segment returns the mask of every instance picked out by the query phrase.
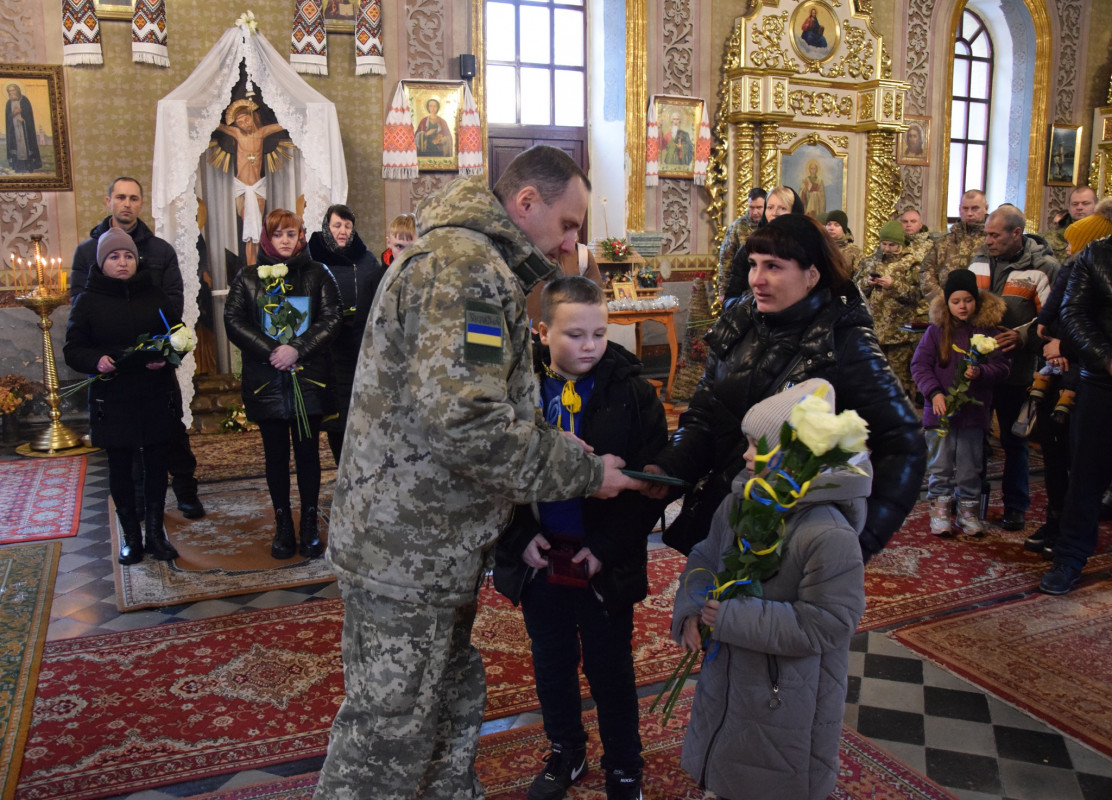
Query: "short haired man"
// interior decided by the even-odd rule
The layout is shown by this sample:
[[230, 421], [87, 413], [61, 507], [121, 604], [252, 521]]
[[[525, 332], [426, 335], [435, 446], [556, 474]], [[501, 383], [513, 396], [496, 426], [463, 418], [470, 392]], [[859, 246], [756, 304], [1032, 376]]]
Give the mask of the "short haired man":
[[513, 504], [594, 496], [607, 498], [644, 485], [620, 473], [624, 462], [615, 456], [588, 454], [577, 440], [536, 423], [535, 387], [526, 294], [536, 282], [554, 275], [553, 259], [573, 248], [588, 205], [589, 183], [580, 168], [561, 150], [541, 145], [518, 154], [490, 192], [481, 176], [457, 180], [424, 201], [418, 213], [418, 238], [408, 251], [404, 270], [389, 270], [378, 290], [363, 343], [332, 509], [327, 553], [346, 600], [342, 648], [347, 695], [336, 717], [317, 798], [483, 797], [473, 766], [486, 694], [482, 660], [470, 643], [479, 586]]
[[1035, 318], [1048, 296], [1059, 267], [1050, 250], [1040, 239], [1023, 234], [1026, 222], [1022, 211], [1013, 205], [1004, 204], [990, 214], [984, 226], [984, 253], [975, 257], [968, 268], [977, 276], [978, 288], [989, 290], [1005, 300], [1005, 313], [1000, 325], [1005, 329], [994, 337], [1002, 350], [1011, 353], [1012, 365], [1009, 377], [994, 386], [993, 409], [996, 413], [1005, 460], [1002, 481], [1004, 515], [1000, 526], [1007, 530], [1021, 530], [1025, 524], [1025, 515], [1030, 502], [1028, 483], [1028, 446], [1026, 438], [1013, 435], [1012, 428], [1027, 398], [1027, 388], [1040, 364], [1042, 343], [1036, 332]]
[[[90, 237], [78, 245], [73, 256], [69, 290], [72, 303], [84, 291], [90, 271], [100, 272], [96, 255], [98, 238], [112, 227], [120, 228], [129, 234], [135, 243], [139, 258], [138, 271], [149, 271], [153, 282], [173, 304], [172, 315], [180, 319], [184, 306], [184, 288], [176, 252], [168, 242], [156, 236], [140, 217], [143, 204], [143, 188], [135, 178], [119, 176], [109, 184], [105, 200], [109, 214], [90, 231]], [[167, 454], [171, 483], [179, 508], [188, 519], [204, 517], [205, 511], [198, 497], [198, 483], [195, 477], [196, 460], [190, 448], [188, 432], [179, 418], [179, 429], [169, 444]], [[179, 389], [177, 401], [180, 407], [182, 400]]]
[[975, 255], [981, 248], [984, 242], [984, 225], [987, 212], [987, 201], [984, 192], [976, 189], [964, 192], [960, 205], [960, 219], [951, 226], [948, 233], [937, 240], [923, 258], [921, 273], [921, 291], [928, 303], [939, 293], [950, 270], [961, 268], [967, 268]]
[[1044, 594], [1061, 595], [1070, 592], [1081, 578], [1081, 572], [1096, 547], [1102, 494], [1112, 480], [1112, 424], [1108, 415], [1112, 404], [1112, 237], [1105, 237], [1088, 244], [1074, 259], [1061, 309], [1061, 322], [1066, 335], [1079, 355], [1081, 379], [1070, 425], [1075, 434], [1080, 431], [1084, 438], [1083, 446], [1072, 448], [1070, 477], [1057, 539], [1053, 551], [1053, 566], [1042, 579], [1039, 588]]
[[724, 288], [728, 284], [731, 266], [735, 255], [749, 235], [758, 228], [764, 217], [766, 193], [764, 189], [757, 187], [749, 191], [746, 211], [729, 224], [724, 234], [719, 255], [719, 286]]
[[1095, 191], [1087, 186], [1078, 186], [1072, 190], [1069, 197], [1068, 212], [1061, 216], [1057, 224], [1053, 224], [1045, 231], [1041, 235], [1052, 248], [1056, 259], [1060, 262], [1064, 261], [1066, 257], [1067, 242], [1064, 235], [1065, 229], [1074, 222], [1093, 214], [1098, 199]]

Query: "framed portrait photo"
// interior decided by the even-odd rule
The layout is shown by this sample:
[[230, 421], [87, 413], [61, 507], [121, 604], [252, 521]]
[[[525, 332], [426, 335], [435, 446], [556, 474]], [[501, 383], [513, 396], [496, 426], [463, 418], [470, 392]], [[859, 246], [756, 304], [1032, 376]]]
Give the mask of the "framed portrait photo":
[[1078, 182], [1082, 126], [1056, 124], [1051, 126], [1048, 156], [1046, 184], [1053, 186], [1072, 186]]
[[931, 118], [924, 116], [905, 115], [905, 119], [908, 124], [908, 129], [897, 136], [896, 151], [896, 159], [898, 164], [911, 165], [929, 165]]
[[63, 68], [59, 65], [0, 64], [0, 81], [4, 88], [4, 143], [3, 156], [0, 160], [0, 191], [70, 191], [73, 187], [65, 103]]
[[695, 149], [704, 105], [701, 99], [676, 96], [657, 95], [654, 99], [654, 108], [659, 130], [659, 176], [667, 178], [694, 179]]
[[363, 0], [348, 0], [344, 2], [337, 0], [321, 0], [326, 30], [331, 33], [354, 33], [356, 20]]
[[846, 210], [847, 166], [847, 155], [837, 155], [833, 149], [820, 142], [812, 142], [810, 137], [789, 151], [780, 151], [780, 174], [782, 183], [795, 187], [804, 206], [804, 212], [808, 215], [821, 220], [826, 213], [837, 209]]
[[135, 0], [93, 0], [94, 10], [99, 20], [125, 20], [130, 22], [133, 18], [136, 3]]
[[419, 171], [450, 171], [458, 169], [458, 134], [462, 110], [464, 85], [462, 81], [422, 81], [404, 80], [403, 85], [404, 93], [413, 119], [417, 158]]
[[632, 300], [637, 298], [637, 291], [634, 281], [620, 281], [614, 280], [611, 285], [613, 293], [614, 299], [628, 299]]
[[840, 42], [841, 30], [838, 18], [832, 7], [822, 0], [806, 0], [797, 6], [790, 19], [790, 37], [793, 48], [800, 57], [808, 62], [824, 62], [834, 54]]

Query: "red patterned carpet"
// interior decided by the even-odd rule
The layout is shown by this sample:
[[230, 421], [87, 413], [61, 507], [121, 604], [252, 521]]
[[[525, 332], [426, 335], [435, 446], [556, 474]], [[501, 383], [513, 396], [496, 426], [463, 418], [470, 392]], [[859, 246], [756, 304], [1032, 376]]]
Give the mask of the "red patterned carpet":
[[1105, 754], [1112, 757], [1112, 650], [1112, 586], [1104, 579], [1083, 581], [1080, 587], [1063, 598], [1036, 594], [1016, 601], [902, 628], [888, 635], [967, 680]]
[[[846, 727], [841, 746], [841, 767], [838, 785], [831, 797], [835, 800], [953, 800], [953, 796]], [[650, 697], [642, 701], [641, 732], [645, 757], [643, 796], [646, 800], [702, 800], [707, 796], [679, 766], [684, 731], [690, 711], [692, 691], [687, 689], [687, 696], [677, 704], [675, 715], [665, 727], [660, 724], [660, 715], [647, 713]], [[537, 724], [486, 736], [480, 740], [477, 770], [489, 800], [522, 800], [534, 775], [541, 769], [548, 744], [541, 725]], [[318, 775], [313, 773], [249, 787], [203, 795], [204, 800], [310, 800]], [[590, 737], [588, 745], [591, 767], [586, 777], [567, 795], [574, 800], [605, 800], [604, 773], [597, 767], [601, 749], [594, 711], [584, 715]]]
[[[992, 525], [986, 526], [986, 535], [980, 538], [959, 537], [943, 539], [930, 535], [928, 505], [920, 501], [888, 546], [871, 560], [866, 569], [867, 608], [859, 630], [869, 630], [928, 617], [991, 600], [1033, 590], [1049, 566], [1040, 557], [1024, 550], [1021, 542], [1045, 520], [1046, 490], [1041, 481], [1031, 485], [1032, 502], [1026, 531], [1009, 532]], [[1087, 573], [1112, 567], [1112, 523], [1101, 524], [1102, 533], [1096, 556], [1090, 562]], [[994, 508], [1000, 506], [998, 494], [993, 497]]]
[[[149, 628], [131, 632], [53, 642], [46, 644], [32, 724], [16, 800], [86, 800], [321, 754], [326, 750], [328, 730], [344, 694], [340, 650], [342, 603], [332, 600]], [[485, 586], [473, 636], [488, 670], [488, 720], [536, 708], [528, 641], [519, 612]], [[682, 652], [668, 640], [672, 594], [652, 597], [635, 612], [638, 681], [654, 682], [670, 674]], [[671, 592], [683, 558], [662, 549], [649, 561], [653, 591]]]
[[86, 469], [86, 459], [83, 455], [48, 459], [38, 458], [0, 461], [0, 544], [20, 543], [73, 536], [78, 530], [80, 505]]

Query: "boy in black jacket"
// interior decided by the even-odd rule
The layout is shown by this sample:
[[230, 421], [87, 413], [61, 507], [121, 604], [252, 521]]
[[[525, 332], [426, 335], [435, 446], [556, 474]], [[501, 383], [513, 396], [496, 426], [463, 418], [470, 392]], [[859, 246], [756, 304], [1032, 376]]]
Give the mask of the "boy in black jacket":
[[[646, 539], [660, 513], [660, 504], [628, 490], [612, 500], [575, 499], [517, 507], [513, 524], [498, 546], [494, 585], [516, 603], [520, 599], [527, 631], [530, 635], [538, 697], [552, 752], [528, 792], [528, 800], [557, 800], [586, 773], [586, 733], [582, 724], [578, 669], [582, 644], [583, 668], [597, 706], [608, 800], [640, 799], [642, 757], [632, 652], [633, 606], [648, 594]], [[541, 347], [534, 350], [543, 413], [547, 422], [576, 435], [597, 453], [621, 456], [631, 469], [640, 469], [667, 441], [665, 410], [635, 356], [607, 339], [607, 308], [601, 287], [586, 278], [568, 275], [548, 283], [542, 295]]]

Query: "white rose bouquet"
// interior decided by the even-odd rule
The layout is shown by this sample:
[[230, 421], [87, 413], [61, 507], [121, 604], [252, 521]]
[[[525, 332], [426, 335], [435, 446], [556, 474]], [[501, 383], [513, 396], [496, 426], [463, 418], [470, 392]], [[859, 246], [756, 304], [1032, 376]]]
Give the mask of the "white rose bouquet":
[[[781, 429], [780, 445], [770, 449], [765, 438], [760, 439], [756, 463], [768, 465], [746, 483], [743, 500], [731, 509], [731, 526], [736, 535], [724, 558], [724, 569], [713, 575], [705, 591], [707, 599], [722, 600], [745, 595], [759, 597], [763, 594], [762, 582], [779, 572], [784, 517], [812, 487], [812, 483], [823, 471], [848, 465], [855, 455], [866, 450], [868, 424], [852, 409], [835, 415], [829, 403], [818, 394], [806, 396], [795, 406]], [[687, 652], [649, 710], [664, 700], [663, 712], [667, 721], [700, 652]], [[704, 649], [710, 641], [711, 629], [701, 625]], [[707, 651], [706, 660], [713, 659], [717, 652], [716, 648]]]
[[257, 303], [262, 313], [262, 324], [265, 333], [282, 344], [288, 344], [295, 336], [296, 329], [306, 317], [306, 313], [298, 309], [286, 298], [286, 292], [292, 289], [292, 285], [286, 283], [284, 279], [288, 273], [288, 267], [283, 263], [271, 265], [261, 265], [256, 269], [264, 292], [257, 297]]
[[972, 379], [965, 377], [968, 366], [978, 367], [986, 362], [990, 354], [996, 350], [998, 345], [995, 338], [975, 333], [970, 339], [970, 348], [967, 352], [956, 345], [952, 345], [954, 351], [965, 356], [955, 370], [954, 384], [947, 390], [945, 412], [940, 420], [937, 430], [939, 439], [948, 433], [952, 417], [965, 405], [983, 405], [983, 403], [969, 394]]

